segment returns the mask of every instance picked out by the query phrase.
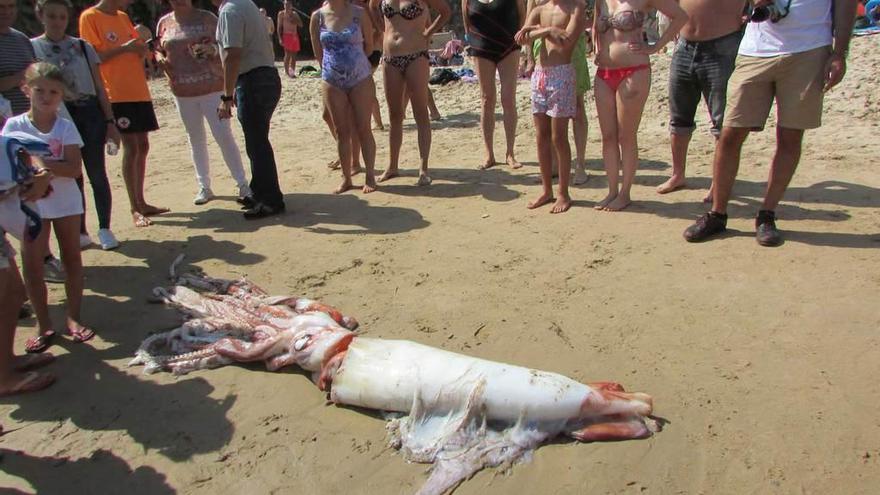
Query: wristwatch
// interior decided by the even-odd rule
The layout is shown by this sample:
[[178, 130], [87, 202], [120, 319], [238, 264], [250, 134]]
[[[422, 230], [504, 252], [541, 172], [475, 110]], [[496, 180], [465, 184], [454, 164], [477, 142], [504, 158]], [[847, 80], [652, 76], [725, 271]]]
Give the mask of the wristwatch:
[[231, 102], [235, 99], [234, 98], [233, 96], [221, 95], [221, 97], [220, 97], [222, 102]]

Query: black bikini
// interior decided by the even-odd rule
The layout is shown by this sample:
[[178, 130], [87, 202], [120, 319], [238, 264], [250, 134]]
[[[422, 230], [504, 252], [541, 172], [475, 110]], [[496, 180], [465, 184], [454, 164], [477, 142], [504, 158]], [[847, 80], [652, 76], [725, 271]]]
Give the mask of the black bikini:
[[407, 20], [413, 20], [421, 16], [424, 10], [420, 3], [416, 0], [401, 8], [399, 10], [395, 10], [386, 0], [382, 0], [380, 7], [381, 11], [385, 18], [390, 19], [399, 14], [403, 18]]
[[[385, 18], [390, 19], [399, 14], [404, 20], [415, 20], [423, 14], [424, 10], [420, 3], [416, 0], [396, 10], [389, 4], [387, 0], [382, 0], [380, 7], [381, 12]], [[401, 73], [405, 74], [407, 69], [412, 62], [422, 57], [429, 59], [429, 55], [426, 49], [421, 51], [403, 55], [385, 55], [382, 59], [385, 63], [397, 68]]]

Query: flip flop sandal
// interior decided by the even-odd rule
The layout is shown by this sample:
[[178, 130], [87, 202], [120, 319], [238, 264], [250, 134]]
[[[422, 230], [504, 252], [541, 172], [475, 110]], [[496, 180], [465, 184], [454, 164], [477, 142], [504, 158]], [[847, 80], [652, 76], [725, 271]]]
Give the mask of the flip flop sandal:
[[68, 334], [72, 339], [75, 343], [83, 343], [93, 338], [96, 334], [90, 328], [84, 328], [76, 330], [68, 329]]
[[0, 397], [4, 397], [14, 395], [38, 391], [46, 388], [56, 380], [53, 374], [30, 371], [10, 389], [0, 393]]
[[48, 365], [56, 359], [56, 356], [50, 353], [44, 353], [40, 354], [34, 354], [23, 356], [24, 359], [20, 360], [19, 363], [13, 366], [14, 370], [20, 372], [28, 371]]
[[27, 353], [32, 354], [43, 352], [49, 348], [55, 335], [55, 331], [48, 331], [36, 337], [31, 338], [26, 341], [25, 349]]

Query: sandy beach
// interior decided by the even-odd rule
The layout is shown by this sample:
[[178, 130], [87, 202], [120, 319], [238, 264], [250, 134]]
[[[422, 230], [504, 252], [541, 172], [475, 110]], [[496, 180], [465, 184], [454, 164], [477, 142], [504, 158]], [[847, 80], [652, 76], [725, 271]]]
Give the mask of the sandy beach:
[[[456, 494], [614, 494], [875, 493], [880, 483], [880, 381], [880, 299], [880, 171], [875, 167], [880, 151], [880, 54], [877, 37], [854, 39], [846, 80], [827, 96], [823, 128], [807, 133], [802, 162], [778, 213], [786, 241], [782, 248], [761, 248], [754, 240], [754, 215], [761, 203], [774, 141], [773, 126], [747, 140], [725, 239], [692, 246], [680, 234], [707, 207], [700, 201], [710, 183], [713, 146], [703, 106], [689, 156], [689, 189], [661, 197], [653, 189], [670, 174], [666, 85], [669, 56], [655, 56], [652, 91], [640, 130], [641, 163], [630, 209], [616, 214], [592, 209], [606, 191], [593, 98], [588, 96], [590, 181], [572, 189], [574, 208], [563, 216], [525, 207], [540, 190], [527, 81], [518, 83], [520, 118], [516, 149], [524, 168], [476, 170], [484, 158], [479, 128], [479, 86], [459, 83], [433, 89], [443, 120], [434, 124], [431, 187], [416, 187], [418, 157], [414, 123], [406, 121], [401, 177], [383, 185], [377, 193], [332, 195], [340, 174], [326, 168], [336, 149], [320, 115], [320, 80], [286, 80], [271, 132], [288, 209], [283, 217], [244, 222], [233, 199], [234, 184], [212, 143], [214, 190], [221, 198], [203, 206], [192, 205], [196, 185], [185, 134], [164, 79], [151, 84], [162, 130], [151, 135], [147, 199], [173, 210], [142, 230], [131, 227], [118, 156], [108, 161], [115, 202], [113, 228], [123, 245], [116, 251], [86, 250], [84, 319], [99, 335], [86, 346], [56, 338], [56, 384], [45, 392], [0, 400], [0, 491], [48, 493], [204, 494], [225, 493], [410, 494], [424, 482], [426, 465], [410, 464], [386, 444], [384, 422], [379, 414], [331, 405], [302, 372], [233, 366], [183, 376], [149, 375], [125, 366], [145, 335], [180, 322], [174, 310], [147, 302], [151, 288], [168, 283], [168, 266], [177, 255], [217, 277], [247, 276], [274, 294], [304, 295], [330, 303], [359, 318], [363, 335], [411, 340], [467, 354], [561, 373], [581, 381], [614, 380], [655, 397], [655, 413], [669, 421], [664, 430], [647, 440], [602, 444], [555, 443], [538, 449], [531, 460], [505, 473], [486, 469], [460, 487]], [[387, 164], [388, 133], [376, 130], [379, 170]], [[34, 320], [23, 320], [15, 343], [19, 351], [34, 332]], [[60, 322], [63, 286], [51, 284], [50, 302]], [[495, 155], [505, 152], [499, 109]]]

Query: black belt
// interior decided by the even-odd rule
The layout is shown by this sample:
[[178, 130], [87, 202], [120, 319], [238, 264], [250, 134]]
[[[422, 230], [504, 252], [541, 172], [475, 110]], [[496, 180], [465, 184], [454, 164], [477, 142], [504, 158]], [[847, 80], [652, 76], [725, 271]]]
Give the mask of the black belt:
[[743, 30], [737, 30], [728, 34], [715, 38], [707, 40], [696, 41], [692, 41], [682, 38], [683, 43], [689, 47], [706, 46], [710, 46], [716, 43], [727, 39], [733, 37], [739, 37], [743, 35]]

